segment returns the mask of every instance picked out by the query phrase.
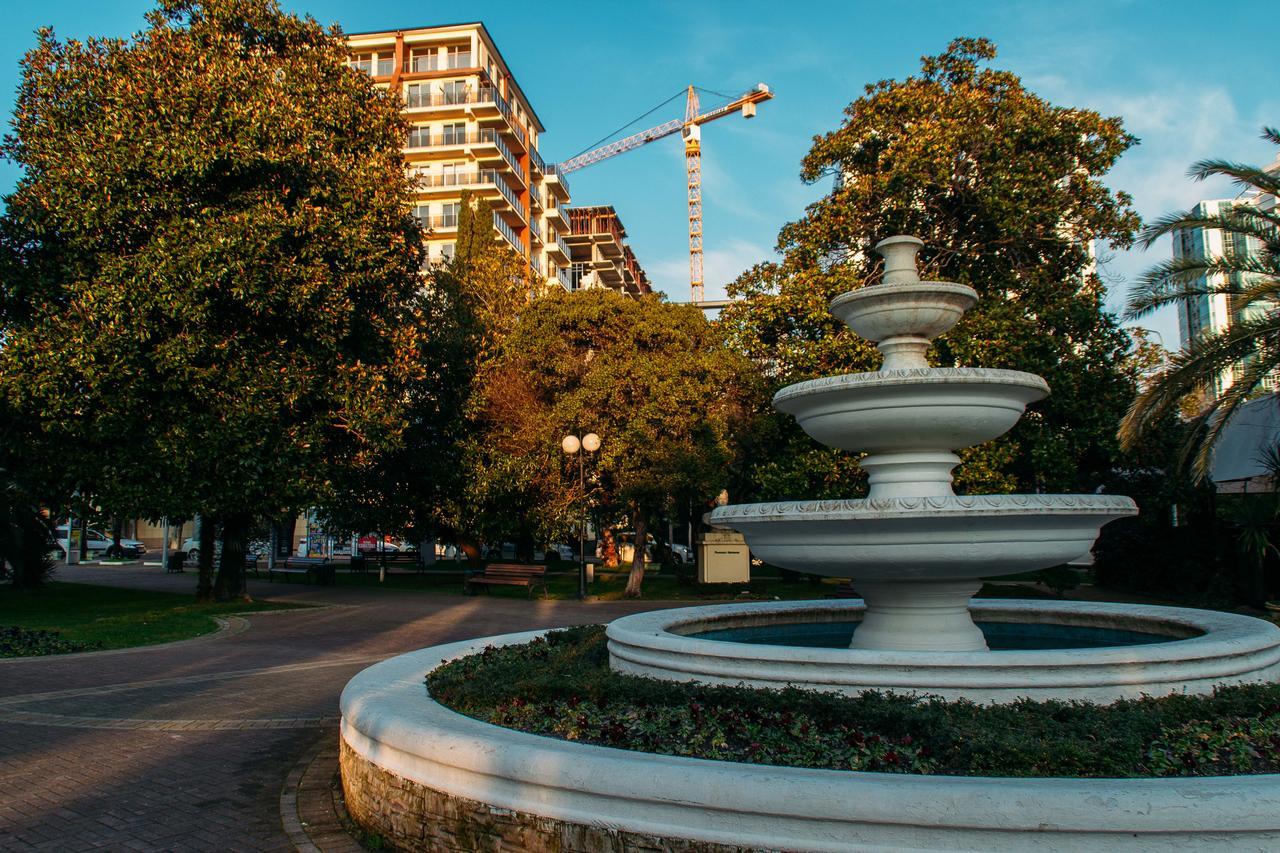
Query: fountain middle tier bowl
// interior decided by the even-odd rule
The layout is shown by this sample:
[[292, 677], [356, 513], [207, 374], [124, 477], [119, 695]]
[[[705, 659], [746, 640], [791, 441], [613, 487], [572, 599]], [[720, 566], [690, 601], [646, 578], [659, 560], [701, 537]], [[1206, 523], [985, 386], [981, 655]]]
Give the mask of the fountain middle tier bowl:
[[1134, 502], [1127, 497], [1108, 495], [985, 495], [744, 504], [719, 507], [707, 516], [712, 525], [740, 530], [755, 556], [780, 568], [820, 575], [871, 581], [948, 581], [1014, 574], [1066, 563], [1087, 553], [1105, 523], [1138, 513]]
[[1008, 370], [977, 368], [923, 368], [838, 375], [794, 384], [779, 390], [772, 401], [778, 411], [793, 415], [805, 432], [822, 444], [844, 450], [876, 453], [903, 450], [954, 450], [973, 446], [1000, 436], [1016, 424], [1028, 404], [1047, 396], [1049, 389], [1044, 380], [1034, 374]]

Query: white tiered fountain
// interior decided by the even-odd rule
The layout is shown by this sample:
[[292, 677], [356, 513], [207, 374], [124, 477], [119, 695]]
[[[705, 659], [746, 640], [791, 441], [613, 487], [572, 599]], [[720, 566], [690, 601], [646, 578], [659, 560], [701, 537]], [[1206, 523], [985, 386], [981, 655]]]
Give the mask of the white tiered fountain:
[[[866, 499], [730, 505], [711, 512], [710, 524], [742, 531], [754, 555], [784, 569], [849, 579], [864, 601], [790, 603], [697, 608], [624, 617], [609, 626], [611, 663], [616, 670], [665, 678], [763, 686], [791, 685], [853, 693], [870, 688], [926, 693], [991, 702], [1022, 698], [1069, 698], [1103, 702], [1144, 693], [1210, 690], [1215, 684], [1275, 678], [1280, 674], [1280, 635], [1261, 620], [1198, 611], [1075, 602], [993, 601], [970, 605], [983, 579], [1061, 565], [1088, 552], [1104, 523], [1137, 513], [1130, 498], [1110, 495], [955, 495], [951, 471], [960, 461], [955, 451], [999, 437], [1017, 423], [1027, 405], [1048, 395], [1048, 385], [1037, 375], [1001, 369], [929, 367], [925, 356], [932, 339], [950, 329], [979, 298], [968, 285], [919, 280], [915, 257], [924, 244], [914, 237], [896, 235], [875, 246], [886, 262], [883, 282], [837, 296], [830, 309], [856, 333], [875, 342], [885, 359], [877, 372], [830, 376], [789, 386], [776, 393], [773, 404], [824, 446], [867, 453], [860, 465], [869, 473], [870, 493]], [[845, 624], [853, 638], [843, 650], [811, 639]]]
[[[1210, 691], [1215, 685], [1280, 679], [1280, 628], [1249, 616], [1172, 608], [1056, 601], [974, 601], [979, 579], [1059, 564], [1086, 552], [1103, 523], [1136, 512], [1123, 496], [955, 496], [950, 485], [956, 450], [1002, 435], [1048, 388], [1034, 375], [1002, 370], [927, 367], [924, 356], [929, 340], [952, 326], [977, 297], [968, 286], [918, 281], [913, 263], [920, 241], [898, 236], [878, 245], [888, 267], [884, 283], [838, 297], [831, 308], [858, 333], [877, 341], [886, 361], [879, 372], [826, 378], [785, 388], [774, 399], [816, 439], [834, 447], [865, 450], [872, 494], [865, 500], [727, 506], [712, 512], [712, 522], [741, 530], [756, 554], [781, 567], [851, 579], [866, 599], [734, 604], [639, 613], [608, 624], [610, 663], [617, 670], [666, 679], [860, 693], [871, 688], [998, 703], [1025, 697], [1103, 702], [1145, 694]], [[715, 761], [614, 749], [501, 728], [448, 709], [431, 698], [422, 677], [440, 664], [494, 646], [526, 643], [545, 632], [528, 632], [436, 646], [385, 660], [354, 677], [342, 695], [341, 762], [346, 805], [357, 821], [403, 850], [472, 849], [478, 845], [543, 850], [1027, 850], [1280, 849], [1280, 776], [1168, 779], [976, 778], [854, 772]]]

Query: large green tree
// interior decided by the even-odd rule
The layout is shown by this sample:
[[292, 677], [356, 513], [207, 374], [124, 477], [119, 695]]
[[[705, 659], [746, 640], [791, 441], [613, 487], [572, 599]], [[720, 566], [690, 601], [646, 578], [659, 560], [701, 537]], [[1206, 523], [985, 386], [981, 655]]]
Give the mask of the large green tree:
[[[723, 343], [716, 328], [695, 307], [673, 305], [652, 297], [634, 299], [605, 289], [547, 295], [526, 307], [494, 363], [486, 371], [481, 397], [480, 433], [468, 486], [477, 505], [506, 509], [507, 518], [532, 531], [551, 533], [569, 527], [584, 500], [591, 500], [600, 519], [627, 518], [639, 544], [655, 519], [691, 501], [699, 506], [729, 483], [729, 468], [737, 457], [731, 434], [743, 415], [743, 386], [753, 372], [751, 366]], [[587, 496], [581, 493], [560, 445], [564, 434], [597, 432], [603, 444], [591, 465]], [[644, 547], [637, 547], [627, 588], [629, 597], [641, 594]]]
[[[1206, 333], [1170, 359], [1135, 400], [1120, 429], [1125, 446], [1135, 446], [1191, 396], [1204, 398], [1206, 390], [1213, 390], [1212, 401], [1194, 410], [1180, 460], [1198, 480], [1207, 477], [1213, 447], [1233, 413], [1246, 401], [1269, 391], [1267, 387], [1280, 369], [1280, 210], [1258, 202], [1280, 195], [1280, 174], [1250, 165], [1216, 159], [1198, 162], [1190, 168], [1192, 178], [1228, 177], [1250, 195], [1240, 203], [1212, 215], [1183, 210], [1162, 217], [1144, 230], [1141, 243], [1149, 247], [1162, 237], [1186, 230], [1217, 230], [1228, 236], [1230, 249], [1221, 255], [1184, 254], [1156, 265], [1146, 272], [1130, 292], [1127, 315], [1136, 320], [1166, 306], [1191, 307], [1201, 301], [1225, 295], [1230, 301], [1233, 322], [1223, 331]], [[1280, 130], [1265, 127], [1262, 138], [1280, 146]], [[1234, 380], [1224, 389], [1215, 388], [1221, 377], [1230, 370]]]
[[215, 593], [223, 598], [241, 595], [243, 541], [254, 518], [277, 517], [326, 497], [338, 472], [395, 443], [404, 427], [404, 387], [421, 370], [424, 323], [419, 304], [420, 232], [409, 212], [410, 187], [399, 152], [407, 129], [396, 101], [347, 65], [339, 32], [281, 11], [273, 0], [160, 0], [144, 31], [127, 40], [60, 41], [44, 29], [25, 60], [13, 125], [2, 150], [24, 173], [0, 223], [0, 268], [4, 308], [0, 365], [0, 395], [47, 440], [59, 446], [72, 481], [115, 513], [147, 517], [203, 515], [220, 521], [225, 545]]
[[369, 458], [364, 466], [350, 470], [323, 510], [332, 528], [397, 533], [419, 542], [440, 533], [463, 542], [476, 557], [475, 524], [492, 527], [493, 516], [466, 505], [465, 455], [477, 440], [477, 377], [496, 355], [527, 302], [542, 290], [523, 259], [498, 237], [489, 203], [464, 191], [461, 201], [454, 257], [431, 267], [418, 303], [431, 333], [422, 353], [422, 369], [406, 389], [408, 423], [398, 443]]
[[[1115, 427], [1134, 391], [1134, 378], [1123, 362], [1129, 340], [1103, 308], [1103, 287], [1091, 266], [1091, 247], [1097, 241], [1128, 247], [1139, 223], [1127, 195], [1109, 190], [1102, 178], [1134, 140], [1116, 119], [1087, 110], [1055, 106], [1027, 90], [1015, 74], [986, 66], [997, 52], [987, 39], [958, 39], [942, 55], [925, 57], [919, 75], [874, 83], [848, 107], [840, 128], [816, 138], [801, 167], [805, 182], [837, 177], [835, 191], [810, 206], [803, 218], [782, 228], [778, 243], [783, 260], [754, 266], [730, 286], [733, 302], [722, 317], [734, 344], [764, 368], [776, 386], [826, 374], [876, 370], [881, 358], [826, 311], [832, 297], [876, 280], [879, 270], [872, 244], [894, 234], [911, 234], [924, 240], [923, 277], [963, 282], [977, 289], [982, 301], [930, 351], [933, 364], [1021, 369], [1045, 376], [1053, 391], [1008, 436], [963, 453], [956, 487], [984, 491], [1081, 489], [1094, 486], [1116, 458]], [[847, 496], [856, 484], [852, 458], [818, 448], [786, 419], [773, 419], [757, 432], [751, 486], [762, 497]]]

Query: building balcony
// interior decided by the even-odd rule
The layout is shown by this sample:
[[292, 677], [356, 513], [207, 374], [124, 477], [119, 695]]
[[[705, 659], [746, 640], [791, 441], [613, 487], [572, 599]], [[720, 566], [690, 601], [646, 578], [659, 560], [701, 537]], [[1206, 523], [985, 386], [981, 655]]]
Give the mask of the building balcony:
[[558, 233], [553, 236], [550, 232], [547, 236], [547, 252], [555, 257], [561, 263], [567, 264], [571, 262], [572, 258], [568, 245]]
[[545, 182], [548, 188], [555, 193], [561, 202], [568, 202], [570, 198], [570, 193], [568, 185], [563, 174], [560, 170], [559, 166], [555, 164], [546, 164], [544, 172], [545, 178]]
[[[492, 201], [499, 200], [499, 207], [503, 212], [514, 214], [519, 221], [525, 221], [525, 211], [515, 190], [509, 185], [501, 172], [491, 169], [415, 176], [415, 189], [419, 194], [449, 197], [457, 196], [462, 190], [471, 190], [479, 193]], [[497, 199], [491, 197], [490, 192], [496, 195]]]
[[[412, 160], [415, 154], [428, 153], [441, 156], [455, 155], [460, 152], [479, 160], [501, 157], [523, 182], [523, 176], [518, 159], [504, 141], [501, 134], [492, 128], [483, 128], [471, 133], [431, 132], [429, 128], [415, 127], [410, 131], [405, 151], [407, 157]], [[480, 151], [471, 151], [478, 147]]]
[[530, 183], [529, 189], [530, 197], [530, 210], [536, 209], [540, 210], [544, 208], [544, 204], [542, 196], [542, 191], [538, 185]]
[[547, 167], [547, 165], [536, 148], [531, 147], [529, 152], [530, 156], [531, 169], [539, 175], [545, 175]]
[[415, 217], [424, 231], [430, 232], [453, 231], [458, 228], [459, 218], [457, 214], [452, 215], [434, 216], [417, 216]]
[[516, 252], [522, 256], [524, 255], [524, 249], [520, 240], [511, 226], [499, 215], [497, 211], [493, 212], [493, 224], [500, 237], [506, 241]]
[[412, 118], [415, 114], [460, 112], [475, 118], [501, 118], [505, 120], [503, 132], [508, 133], [523, 152], [527, 146], [527, 135], [508, 104], [495, 87], [489, 86], [472, 87], [468, 85], [465, 89], [423, 88], [411, 90], [405, 94], [406, 111]]
[[410, 57], [404, 64], [403, 71], [410, 74], [469, 69], [477, 67], [473, 61], [473, 55], [469, 52], [447, 54], [443, 56], [437, 53]]
[[572, 289], [569, 270], [565, 269], [561, 269], [557, 271], [556, 278], [565, 291], [571, 291]]
[[379, 58], [378, 60], [366, 59], [359, 60], [355, 59], [349, 61], [348, 66], [376, 78], [390, 78], [395, 70], [395, 62], [393, 58]]
[[559, 206], [546, 208], [545, 213], [546, 221], [560, 233], [567, 233], [571, 232], [571, 224], [564, 208]]

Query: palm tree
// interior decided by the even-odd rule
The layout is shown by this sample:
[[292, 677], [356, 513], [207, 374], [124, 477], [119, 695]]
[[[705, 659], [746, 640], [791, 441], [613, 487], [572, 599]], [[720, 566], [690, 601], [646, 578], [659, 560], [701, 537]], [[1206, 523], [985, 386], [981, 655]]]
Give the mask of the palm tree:
[[[1207, 477], [1212, 449], [1232, 414], [1246, 401], [1256, 397], [1270, 375], [1280, 367], [1280, 205], [1267, 210], [1256, 204], [1240, 204], [1221, 209], [1215, 217], [1185, 211], [1168, 214], [1145, 228], [1139, 240], [1146, 249], [1162, 236], [1187, 228], [1217, 229], [1236, 238], [1236, 246], [1253, 237], [1261, 247], [1255, 252], [1231, 251], [1212, 257], [1181, 256], [1161, 263], [1146, 271], [1130, 291], [1125, 318], [1131, 320], [1147, 315], [1164, 306], [1187, 304], [1204, 297], [1227, 294], [1234, 321], [1222, 332], [1206, 333], [1175, 355], [1138, 395], [1120, 426], [1119, 436], [1123, 447], [1132, 448], [1146, 431], [1156, 425], [1188, 395], [1210, 386], [1227, 369], [1234, 370], [1234, 381], [1193, 419], [1180, 456], [1198, 481]], [[1232, 178], [1243, 190], [1280, 197], [1280, 173], [1220, 159], [1197, 162], [1188, 173], [1199, 181], [1218, 175]], [[1264, 127], [1263, 138], [1280, 146], [1280, 130]]]

